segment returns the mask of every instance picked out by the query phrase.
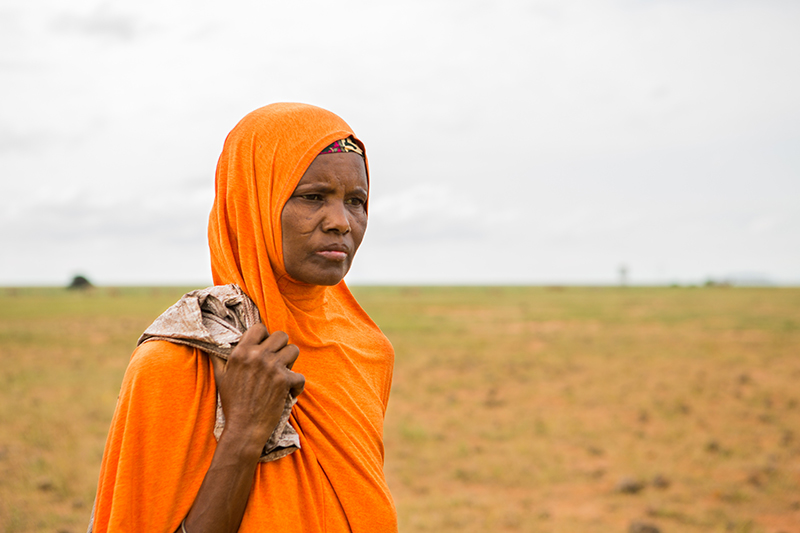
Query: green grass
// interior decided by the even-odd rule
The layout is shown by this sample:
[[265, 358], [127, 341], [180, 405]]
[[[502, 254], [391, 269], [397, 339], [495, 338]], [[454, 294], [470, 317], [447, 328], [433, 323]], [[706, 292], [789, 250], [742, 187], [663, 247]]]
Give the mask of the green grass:
[[[401, 531], [531, 531], [577, 533], [625, 531], [631, 519], [652, 522], [666, 531], [749, 531], [755, 533], [800, 532], [800, 301], [799, 289], [522, 287], [354, 287], [353, 293], [396, 346], [396, 371], [385, 431], [387, 476], [398, 506]], [[0, 530], [12, 532], [83, 531], [89, 515], [107, 429], [126, 364], [140, 332], [189, 288], [98, 288], [85, 293], [53, 289], [0, 289]], [[614, 487], [623, 476], [644, 480], [645, 488], [637, 494], [620, 494]], [[649, 482], [658, 474], [668, 479], [669, 487], [659, 489]]]

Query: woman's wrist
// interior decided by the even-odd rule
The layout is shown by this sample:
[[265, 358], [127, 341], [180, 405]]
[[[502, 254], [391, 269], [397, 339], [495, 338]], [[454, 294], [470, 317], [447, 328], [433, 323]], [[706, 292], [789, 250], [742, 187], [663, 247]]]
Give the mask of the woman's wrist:
[[237, 463], [239, 459], [245, 462], [256, 462], [260, 457], [268, 437], [262, 439], [260, 435], [255, 435], [251, 432], [238, 431], [234, 428], [225, 426], [216, 447], [223, 453], [220, 457], [226, 457], [232, 459]]
[[177, 533], [200, 531], [233, 532], [238, 530], [248, 499], [262, 448], [237, 435], [235, 431], [225, 430], [221, 436], [210, 465], [190, 511], [184, 519]]

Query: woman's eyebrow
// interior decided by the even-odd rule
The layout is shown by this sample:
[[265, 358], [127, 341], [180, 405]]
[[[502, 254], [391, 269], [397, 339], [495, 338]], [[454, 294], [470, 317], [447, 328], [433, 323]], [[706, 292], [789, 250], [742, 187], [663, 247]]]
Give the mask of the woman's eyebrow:
[[306, 184], [299, 184], [296, 188], [296, 192], [306, 191], [325, 192], [330, 192], [336, 189], [331, 184], [325, 183], [308, 183]]
[[[331, 193], [337, 190], [336, 186], [326, 183], [310, 183], [306, 184], [299, 184], [295, 190], [295, 194], [314, 192], [321, 193]], [[347, 191], [350, 193], [368, 195], [368, 189], [359, 186]]]

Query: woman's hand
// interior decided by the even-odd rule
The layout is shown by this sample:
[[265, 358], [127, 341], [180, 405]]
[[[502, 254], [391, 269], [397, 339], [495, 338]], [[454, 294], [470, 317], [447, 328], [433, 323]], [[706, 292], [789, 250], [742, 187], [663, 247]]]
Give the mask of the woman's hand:
[[270, 335], [263, 324], [257, 324], [246, 331], [226, 362], [213, 356], [216, 383], [226, 421], [221, 439], [234, 439], [245, 447], [242, 451], [247, 454], [255, 454], [256, 460], [277, 424], [284, 409], [287, 394], [297, 397], [304, 389], [305, 377], [290, 370], [299, 355], [299, 349], [290, 343], [286, 333], [278, 331]]
[[[185, 530], [191, 533], [202, 532], [220, 532], [231, 533], [238, 530], [245, 509], [259, 457], [263, 448], [277, 424], [284, 409], [287, 393], [297, 397], [303, 391], [305, 378], [291, 369], [299, 354], [299, 349], [290, 343], [287, 334], [279, 331], [269, 335], [263, 323], [248, 329], [226, 362], [211, 355], [217, 386], [226, 420], [224, 429], [216, 448], [211, 464], [185, 521]], [[176, 532], [183, 532], [183, 525]]]

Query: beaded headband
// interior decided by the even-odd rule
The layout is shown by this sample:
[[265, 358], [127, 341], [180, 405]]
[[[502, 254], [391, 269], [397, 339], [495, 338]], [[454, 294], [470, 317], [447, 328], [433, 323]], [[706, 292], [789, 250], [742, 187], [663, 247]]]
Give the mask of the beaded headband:
[[339, 153], [353, 152], [358, 154], [364, 158], [364, 151], [349, 137], [334, 142], [321, 151], [320, 154]]

